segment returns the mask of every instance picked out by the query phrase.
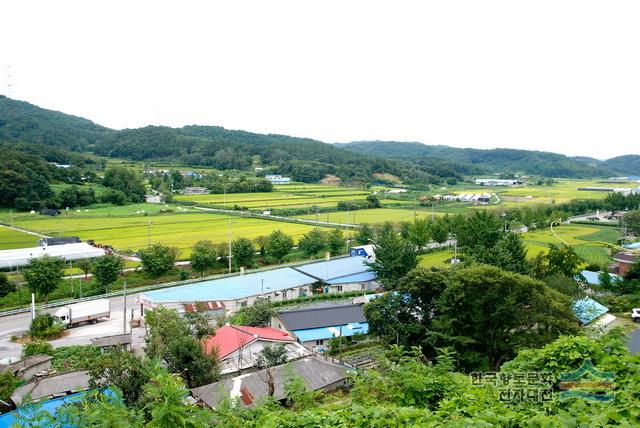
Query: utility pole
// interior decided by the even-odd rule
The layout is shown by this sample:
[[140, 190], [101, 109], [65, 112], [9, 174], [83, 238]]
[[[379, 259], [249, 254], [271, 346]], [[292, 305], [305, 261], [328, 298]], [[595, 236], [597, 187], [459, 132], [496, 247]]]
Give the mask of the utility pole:
[[123, 334], [127, 334], [127, 299], [126, 301], [127, 296], [126, 291], [127, 293], [127, 284], [125, 279], [124, 283], [123, 292]]
[[35, 307], [35, 293], [32, 293], [31, 296], [31, 318], [32, 320], [35, 319], [36, 314]]
[[151, 220], [152, 219], [148, 218], [148, 248], [150, 248], [151, 244]]
[[232, 252], [232, 221], [233, 220], [229, 219], [229, 230], [228, 255], [228, 273], [231, 274], [232, 270], [231, 262]]

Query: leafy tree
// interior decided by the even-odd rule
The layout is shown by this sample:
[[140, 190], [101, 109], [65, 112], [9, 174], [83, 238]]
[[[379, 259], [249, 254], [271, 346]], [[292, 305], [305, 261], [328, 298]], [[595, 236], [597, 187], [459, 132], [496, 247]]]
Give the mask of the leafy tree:
[[266, 255], [266, 248], [268, 240], [268, 236], [262, 235], [255, 238], [255, 241], [258, 247], [260, 256], [263, 257]]
[[553, 274], [558, 273], [566, 276], [570, 278], [573, 278], [580, 273], [583, 263], [582, 259], [578, 256], [572, 248], [564, 244], [559, 247], [552, 244], [546, 257], [548, 262], [548, 268], [549, 274]]
[[357, 234], [355, 238], [356, 242], [362, 245], [372, 244], [370, 243], [374, 238], [374, 231], [372, 227], [367, 223], [361, 224]]
[[275, 370], [277, 366], [287, 363], [287, 352], [284, 344], [276, 344], [274, 345], [265, 345], [262, 350], [258, 354], [256, 360], [256, 367], [260, 370], [264, 370], [264, 373], [258, 372], [264, 382], [267, 384], [269, 397], [273, 396], [275, 392]]
[[14, 375], [10, 370], [0, 372], [0, 399], [5, 402], [10, 401], [10, 396], [20, 384], [20, 380], [16, 377]]
[[431, 224], [431, 228], [430, 232], [431, 234], [431, 238], [436, 242], [441, 245], [448, 240], [449, 232], [448, 228], [444, 221], [445, 220], [437, 219]]
[[413, 223], [410, 224], [409, 228], [408, 239], [415, 245], [419, 248], [425, 246], [428, 242], [430, 238], [430, 222], [426, 219], [420, 218], [416, 218]]
[[219, 370], [216, 360], [204, 354], [203, 350], [199, 342], [195, 337], [188, 335], [182, 335], [170, 341], [165, 358], [167, 362], [169, 370], [175, 373], [181, 374], [185, 379], [189, 388], [193, 388], [215, 382], [219, 377]]
[[327, 241], [324, 233], [318, 228], [314, 228], [303, 236], [299, 241], [298, 245], [299, 249], [303, 251], [307, 256], [312, 256], [323, 250], [327, 249]]
[[623, 294], [627, 294], [636, 293], [640, 291], [640, 261], [636, 261], [623, 276], [623, 280], [616, 283], [619, 292]]
[[527, 250], [523, 239], [520, 234], [512, 233], [505, 233], [502, 237], [496, 244], [493, 251], [494, 255], [493, 259], [487, 260], [484, 262], [499, 267], [504, 270], [522, 274], [527, 274], [530, 268], [527, 257]]
[[382, 234], [378, 239], [375, 252], [376, 256], [374, 262], [365, 262], [376, 274], [381, 283], [388, 288], [394, 288], [399, 280], [410, 271], [417, 266], [417, 255], [415, 246], [402, 238], [393, 232], [388, 232]]
[[640, 210], [628, 211], [624, 216], [624, 222], [628, 228], [629, 231], [633, 232], [636, 236], [640, 236]]
[[454, 347], [460, 357], [460, 364], [469, 369], [490, 369], [494, 370], [514, 354], [517, 348], [538, 345], [554, 339], [559, 333], [574, 333], [577, 329], [574, 316], [570, 308], [570, 300], [558, 293], [548, 289], [544, 284], [528, 277], [503, 271], [495, 267], [481, 265], [463, 269], [457, 269], [450, 273], [447, 286], [443, 292], [438, 305], [439, 316], [434, 322], [436, 343]]
[[382, 206], [380, 200], [378, 196], [373, 194], [369, 194], [366, 198], [370, 208], [379, 208]]
[[613, 283], [612, 278], [608, 270], [608, 266], [604, 265], [601, 270], [598, 276], [599, 281], [602, 288], [606, 290], [612, 290], [613, 288]]
[[217, 261], [217, 253], [215, 247], [211, 241], [205, 240], [198, 241], [193, 247], [191, 254], [190, 261], [192, 268], [203, 276], [206, 270], [214, 267]]
[[327, 245], [328, 249], [332, 255], [338, 255], [342, 253], [345, 248], [345, 244], [346, 240], [344, 235], [340, 229], [334, 229], [328, 233], [327, 238]]
[[238, 238], [232, 242], [232, 261], [236, 267], [251, 267], [254, 263], [256, 252], [255, 248], [252, 241], [247, 238]]
[[128, 406], [132, 406], [136, 404], [141, 396], [143, 387], [151, 378], [150, 368], [138, 357], [124, 349], [116, 348], [103, 354], [92, 362], [89, 367], [90, 383], [90, 388], [101, 388], [107, 386], [115, 386], [121, 391], [124, 401]]
[[83, 258], [76, 261], [75, 262], [76, 267], [82, 270], [84, 274], [85, 278], [85, 281], [88, 277], [88, 275], [92, 268], [92, 262], [91, 260], [87, 258]]
[[158, 278], [173, 269], [177, 258], [177, 248], [165, 246], [158, 244], [153, 244], [150, 248], [141, 250], [139, 251], [142, 264], [144, 269], [151, 277]]
[[42, 354], [47, 355], [54, 356], [54, 349], [51, 344], [44, 340], [34, 340], [36, 341], [31, 341], [24, 344], [22, 350], [22, 357], [24, 358], [30, 356]]
[[23, 272], [28, 287], [30, 291], [44, 297], [45, 303], [47, 303], [49, 294], [58, 287], [62, 280], [65, 263], [63, 258], [46, 256], [30, 259], [28, 267]]
[[16, 289], [15, 284], [9, 281], [9, 280], [6, 274], [2, 272], [0, 272], [0, 298], [4, 297], [10, 293], [15, 291]]
[[92, 267], [93, 275], [103, 292], [107, 292], [109, 286], [117, 280], [119, 274], [124, 267], [124, 260], [121, 256], [114, 254], [105, 254], [104, 256], [98, 257], [93, 260]]
[[234, 316], [231, 321], [234, 324], [250, 326], [256, 327], [269, 326], [271, 321], [271, 317], [276, 313], [273, 307], [268, 301], [264, 301], [253, 304], [254, 305], [241, 308]]
[[280, 230], [275, 230], [268, 236], [268, 240], [266, 246], [266, 254], [271, 257], [279, 261], [282, 261], [283, 257], [290, 253], [293, 247], [293, 238]]
[[134, 202], [140, 202], [144, 201], [145, 191], [144, 186], [135, 172], [124, 167], [118, 166], [113, 166], [106, 170], [102, 184], [111, 189], [122, 192], [126, 195], [127, 200]]

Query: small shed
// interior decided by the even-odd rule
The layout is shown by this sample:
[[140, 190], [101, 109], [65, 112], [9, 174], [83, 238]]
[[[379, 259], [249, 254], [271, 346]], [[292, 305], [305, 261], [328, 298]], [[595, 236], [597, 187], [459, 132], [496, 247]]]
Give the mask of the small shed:
[[24, 358], [14, 363], [0, 367], [0, 372], [12, 372], [16, 376], [28, 381], [32, 379], [35, 374], [51, 368], [52, 360], [51, 356], [42, 354], [38, 354]]
[[129, 334], [120, 334], [91, 339], [92, 345], [96, 346], [102, 349], [103, 351], [110, 348], [119, 347], [124, 347], [128, 349], [132, 342], [132, 336], [129, 332]]
[[90, 377], [87, 371], [75, 371], [73, 372], [65, 373], [41, 378], [34, 381], [18, 387], [11, 395], [11, 400], [16, 406], [20, 406], [28, 394], [33, 402], [66, 396], [71, 394], [89, 389], [89, 381]]

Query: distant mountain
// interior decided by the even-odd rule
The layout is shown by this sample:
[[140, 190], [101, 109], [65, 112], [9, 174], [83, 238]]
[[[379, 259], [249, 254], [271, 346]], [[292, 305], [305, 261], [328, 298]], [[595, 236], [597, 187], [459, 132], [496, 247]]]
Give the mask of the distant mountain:
[[640, 176], [640, 155], [623, 155], [625, 156], [620, 156], [609, 159], [603, 162], [604, 166], [617, 172], [623, 175], [631, 175]]
[[316, 182], [328, 175], [337, 176], [348, 183], [362, 183], [380, 181], [378, 177], [395, 176], [407, 183], [423, 184], [460, 181], [463, 176], [499, 173], [521, 173], [554, 177], [587, 177], [637, 173], [640, 156], [632, 155], [615, 158], [604, 162], [585, 157], [572, 158], [554, 153], [507, 149], [482, 150], [425, 145], [417, 142], [363, 141], [344, 144], [329, 144], [311, 139], [272, 134], [260, 134], [211, 126], [190, 126], [175, 128], [153, 126], [117, 131], [99, 125], [85, 119], [38, 107], [34, 105], [0, 96], [0, 143], [22, 143], [15, 146], [24, 148], [28, 144], [41, 146], [33, 151], [53, 155], [50, 149], [54, 149], [141, 161], [164, 161], [189, 165], [210, 166], [223, 170], [233, 169], [252, 173], [256, 160], [268, 172], [287, 174], [297, 181]]
[[614, 171], [604, 164], [587, 162], [585, 158], [574, 159], [560, 154], [547, 152], [509, 149], [494, 149], [488, 150], [465, 148], [457, 148], [439, 145], [429, 145], [413, 142], [375, 141], [359, 141], [338, 145], [343, 149], [362, 154], [409, 160], [417, 164], [432, 163], [442, 161], [451, 162], [455, 165], [469, 165], [475, 167], [485, 173], [521, 173], [554, 177], [573, 177], [578, 178], [611, 175]]

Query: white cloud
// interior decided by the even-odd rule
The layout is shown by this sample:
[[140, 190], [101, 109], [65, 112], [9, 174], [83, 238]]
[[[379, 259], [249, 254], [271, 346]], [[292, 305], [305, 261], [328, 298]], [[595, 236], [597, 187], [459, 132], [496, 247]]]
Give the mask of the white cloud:
[[330, 142], [369, 139], [408, 140], [465, 147], [508, 147], [545, 150], [604, 158], [626, 153], [637, 153], [640, 136], [640, 59], [638, 55], [640, 4], [632, 1], [607, 2], [595, 1], [350, 1], [73, 1], [8, 1], [0, 4], [0, 92], [6, 92], [7, 64], [11, 66], [12, 97], [84, 117], [114, 128], [161, 124], [175, 126], [197, 123], [224, 126], [228, 128], [306, 136]]

